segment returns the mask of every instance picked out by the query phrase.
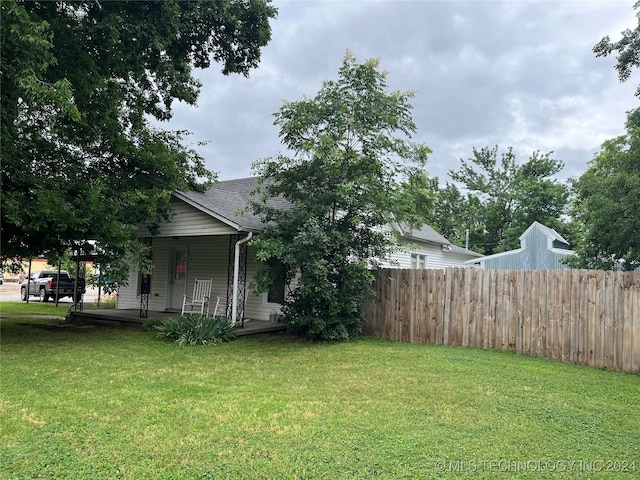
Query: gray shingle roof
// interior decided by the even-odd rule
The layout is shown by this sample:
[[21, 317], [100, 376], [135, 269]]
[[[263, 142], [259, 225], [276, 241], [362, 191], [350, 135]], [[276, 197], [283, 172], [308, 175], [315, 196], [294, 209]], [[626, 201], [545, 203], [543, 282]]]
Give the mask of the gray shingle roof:
[[451, 245], [451, 242], [428, 225], [423, 225], [419, 230], [415, 230], [408, 228], [404, 228], [403, 236], [407, 238], [424, 241], [431, 243], [438, 244]]
[[470, 256], [477, 257], [477, 258], [484, 257], [484, 255], [465, 248], [454, 245], [451, 245], [451, 251], [455, 253], [458, 253]]
[[[264, 225], [261, 219], [246, 208], [249, 201], [252, 197], [252, 192], [258, 187], [259, 177], [244, 178], [217, 182], [208, 190], [204, 192], [197, 192], [191, 191], [174, 193], [177, 197], [202, 211], [240, 231], [259, 231]], [[414, 230], [402, 227], [403, 235], [406, 238], [441, 245], [451, 245], [451, 242], [428, 225], [424, 225], [421, 229]], [[291, 208], [291, 204], [283, 198], [270, 198], [267, 203], [271, 207], [286, 209]]]
[[461, 254], [478, 257], [483, 257], [483, 255], [461, 247], [454, 245], [445, 237], [428, 225], [424, 225], [418, 230], [412, 230], [409, 228], [405, 228], [403, 236], [406, 238], [439, 245], [444, 245], [448, 246], [450, 251]]
[[[185, 192], [176, 192], [176, 197], [181, 199], [204, 212], [228, 224], [239, 231], [258, 231], [264, 226], [260, 218], [247, 209], [248, 200], [252, 197], [251, 193], [258, 185], [258, 177], [250, 177], [239, 179], [216, 182], [210, 189], [204, 192], [189, 191]], [[277, 204], [279, 199], [273, 199], [270, 203]]]

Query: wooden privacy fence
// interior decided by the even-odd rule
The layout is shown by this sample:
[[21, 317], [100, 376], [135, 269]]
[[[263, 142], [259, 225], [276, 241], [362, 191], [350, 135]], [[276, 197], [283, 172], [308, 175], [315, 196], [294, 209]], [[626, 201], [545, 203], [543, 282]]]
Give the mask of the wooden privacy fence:
[[640, 273], [584, 270], [524, 271], [484, 270], [469, 268], [451, 268], [444, 270], [430, 270], [381, 269], [376, 272], [375, 296], [367, 300], [365, 334], [399, 342], [443, 344], [507, 350], [570, 362], [640, 373]]

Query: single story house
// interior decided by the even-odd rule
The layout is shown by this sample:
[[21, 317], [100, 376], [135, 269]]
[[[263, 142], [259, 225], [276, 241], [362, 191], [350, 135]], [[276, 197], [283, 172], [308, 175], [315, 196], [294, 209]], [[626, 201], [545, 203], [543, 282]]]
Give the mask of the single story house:
[[[217, 182], [206, 192], [175, 192], [172, 197], [173, 215], [171, 221], [161, 224], [159, 230], [153, 237], [147, 232], [141, 232], [141, 238], [152, 246], [152, 259], [154, 267], [150, 277], [137, 271], [130, 271], [128, 286], [119, 288], [116, 308], [121, 309], [136, 309], [158, 311], [180, 311], [184, 295], [191, 295], [196, 279], [212, 279], [212, 311], [218, 297], [221, 301], [217, 312], [224, 314], [235, 323], [246, 319], [269, 320], [271, 313], [279, 311], [284, 294], [284, 286], [276, 292], [255, 295], [248, 286], [259, 265], [254, 249], [248, 245], [250, 238], [259, 232], [263, 225], [261, 219], [246, 209], [247, 202], [258, 183], [257, 177]], [[418, 231], [400, 231], [401, 241], [406, 248], [401, 252], [397, 252], [383, 262], [383, 266], [403, 268], [444, 268], [454, 266], [465, 266], [465, 261], [476, 258], [479, 254], [454, 246], [445, 238], [426, 225]], [[272, 206], [287, 208], [287, 201], [275, 198], [270, 200]]]
[[553, 270], [569, 268], [561, 261], [566, 257], [575, 253], [570, 247], [568, 242], [553, 229], [534, 221], [519, 238], [522, 246], [518, 249], [507, 251], [466, 261], [467, 265], [475, 265], [485, 269], [520, 270]]

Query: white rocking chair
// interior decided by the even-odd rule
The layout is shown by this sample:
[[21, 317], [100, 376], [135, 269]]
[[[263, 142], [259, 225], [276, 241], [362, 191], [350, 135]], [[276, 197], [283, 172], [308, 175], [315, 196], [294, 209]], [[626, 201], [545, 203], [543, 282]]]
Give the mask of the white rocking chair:
[[206, 280], [201, 280], [195, 279], [193, 294], [192, 296], [184, 295], [182, 309], [181, 315], [189, 314], [195, 314], [208, 315], [209, 311], [209, 303], [212, 285], [212, 279]]

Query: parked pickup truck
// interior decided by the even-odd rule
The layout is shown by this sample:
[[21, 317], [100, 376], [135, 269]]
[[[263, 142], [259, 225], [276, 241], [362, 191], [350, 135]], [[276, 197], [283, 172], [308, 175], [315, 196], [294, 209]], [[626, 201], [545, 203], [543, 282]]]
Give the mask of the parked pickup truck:
[[38, 296], [42, 302], [46, 302], [51, 298], [55, 299], [57, 294], [58, 299], [66, 297], [79, 300], [85, 291], [85, 285], [84, 280], [78, 279], [77, 291], [74, 298], [74, 290], [76, 279], [70, 277], [67, 271], [61, 270], [58, 277], [58, 270], [42, 270], [31, 275], [30, 279], [25, 280], [21, 285], [21, 300], [27, 301], [27, 287], [29, 296]]

